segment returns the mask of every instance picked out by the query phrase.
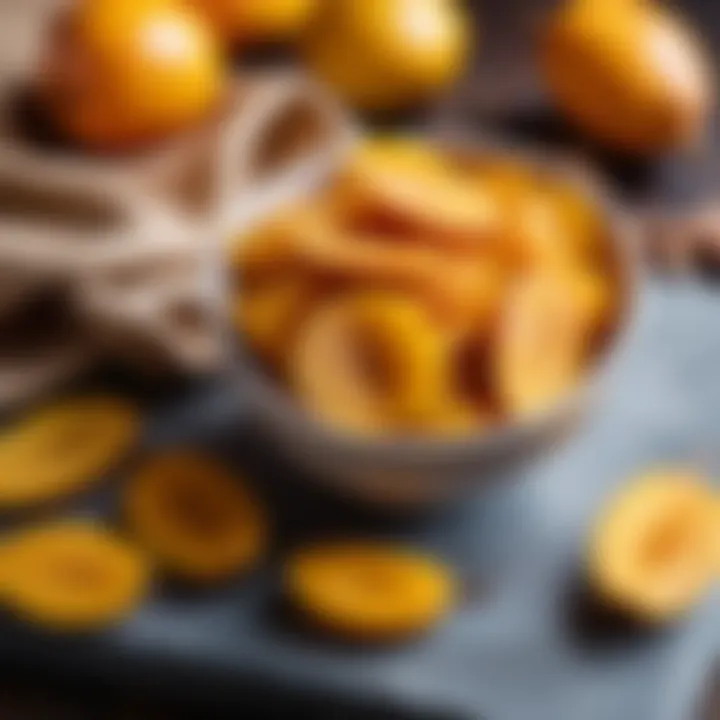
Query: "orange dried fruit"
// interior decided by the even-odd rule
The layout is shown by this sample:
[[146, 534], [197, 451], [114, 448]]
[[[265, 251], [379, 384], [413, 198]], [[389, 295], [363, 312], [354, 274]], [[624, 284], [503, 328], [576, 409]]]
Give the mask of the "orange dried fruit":
[[437, 274], [436, 264], [441, 257], [436, 253], [396, 244], [377, 234], [358, 235], [343, 229], [322, 210], [314, 207], [293, 207], [259, 226], [250, 235], [238, 239], [234, 256], [234, 265], [247, 282], [266, 276], [278, 275], [288, 271], [306, 271], [347, 282], [358, 281], [374, 281], [391, 284], [406, 285], [428, 284]]
[[286, 570], [286, 587], [290, 598], [301, 612], [320, 628], [346, 639], [369, 642], [397, 641], [421, 633], [437, 623], [449, 612], [455, 601], [455, 580], [450, 570], [434, 558], [388, 544], [365, 541], [344, 541], [310, 547], [295, 554], [288, 563]]
[[0, 547], [3, 565], [0, 575], [0, 600], [20, 617], [54, 630], [77, 631], [99, 628], [117, 621], [132, 611], [146, 593], [150, 575], [148, 560], [137, 548], [91, 521], [63, 521], [19, 531], [5, 538]]
[[386, 168], [402, 171], [413, 171], [426, 174], [443, 174], [449, 171], [451, 165], [443, 153], [421, 139], [410, 136], [392, 135], [377, 135], [362, 142], [351, 157], [346, 171], [352, 174], [356, 172], [368, 172], [381, 171]]
[[237, 239], [233, 251], [233, 264], [245, 285], [261, 284], [289, 274], [308, 274], [319, 286], [324, 282], [364, 288], [369, 283], [379, 290], [404, 291], [423, 300], [444, 319], [467, 314], [482, 299], [488, 284], [490, 263], [486, 257], [471, 261], [464, 257], [448, 256], [438, 248], [412, 243], [397, 242], [396, 238], [380, 232], [359, 232], [344, 228], [319, 206], [311, 206], [293, 207], [257, 227], [250, 234]]
[[467, 182], [480, 189], [483, 194], [488, 193], [493, 197], [499, 206], [503, 217], [512, 212], [515, 204], [529, 192], [533, 190], [536, 184], [532, 171], [525, 165], [515, 159], [502, 159], [495, 157], [482, 157], [478, 160], [473, 159], [469, 160], [461, 155], [456, 161], [459, 170]]
[[236, 297], [234, 309], [234, 320], [236, 328], [245, 334], [254, 350], [275, 367], [280, 367], [284, 364], [288, 347], [292, 345], [295, 334], [303, 317], [309, 310], [318, 291], [314, 289], [308, 279], [300, 277], [281, 277], [255, 288], [246, 290]]
[[500, 220], [499, 209], [491, 194], [482, 192], [481, 186], [468, 183], [441, 154], [422, 144], [415, 144], [408, 141], [376, 140], [367, 143], [356, 152], [339, 180], [339, 187], [345, 202], [345, 212], [357, 222], [374, 222], [415, 236], [425, 242], [447, 248], [457, 247], [475, 249], [481, 246], [498, 231]]
[[611, 279], [608, 274], [595, 270], [578, 267], [569, 270], [564, 279], [570, 286], [579, 315], [583, 319], [589, 336], [595, 334], [607, 328], [611, 323], [617, 309], [617, 301], [616, 292]]
[[288, 371], [291, 385], [304, 407], [312, 414], [323, 420], [343, 428], [365, 433], [374, 433], [391, 428], [382, 400], [373, 386], [369, 386], [365, 378], [365, 369], [357, 350], [357, 339], [352, 327], [346, 304], [333, 302], [320, 305], [306, 320], [299, 331]]
[[577, 262], [604, 265], [607, 253], [605, 239], [606, 230], [603, 226], [598, 208], [586, 197], [566, 182], [544, 180], [541, 190], [543, 200], [554, 212], [563, 235], [563, 241], [567, 244], [566, 250]]
[[507, 235], [508, 249], [520, 269], [555, 268], [564, 266], [570, 262], [572, 249], [566, 232], [556, 208], [537, 192], [527, 194], [516, 204], [513, 214], [508, 218]]
[[530, 414], [543, 410], [559, 398], [574, 385], [578, 377], [587, 342], [584, 325], [574, 304], [571, 290], [553, 274], [535, 274], [521, 279], [509, 290], [498, 320], [497, 330], [491, 345], [490, 369], [494, 388], [503, 409], [512, 416]]
[[150, 459], [137, 473], [125, 491], [125, 512], [130, 526], [138, 539], [166, 570], [184, 579], [207, 582], [225, 579], [254, 565], [265, 551], [268, 543], [268, 525], [265, 511], [259, 501], [241, 481], [218, 463], [197, 453], [186, 451], [168, 451]]
[[646, 622], [661, 622], [674, 618], [694, 605], [709, 588], [716, 575], [717, 563], [717, 530], [715, 496], [705, 480], [692, 471], [669, 468], [646, 473], [633, 480], [613, 497], [596, 522], [591, 535], [588, 563], [589, 578], [593, 589], [603, 601]]
[[474, 431], [495, 420], [538, 411], [571, 388], [611, 327], [617, 311], [616, 278], [611, 265], [601, 211], [577, 184], [510, 158], [486, 156], [479, 160], [444, 151], [414, 138], [379, 137], [362, 144], [333, 184], [258, 226], [235, 244], [234, 263], [241, 279], [242, 297], [237, 306], [237, 324], [267, 361], [286, 370], [288, 384], [311, 413], [347, 429], [373, 434], [387, 432], [434, 433]]
[[535, 172], [516, 163], [496, 161], [473, 169], [470, 176], [483, 192], [492, 196], [501, 209], [503, 220], [498, 245], [499, 251], [521, 268], [544, 266], [555, 267], [569, 264], [602, 263], [605, 255], [604, 230], [598, 209], [584, 193], [566, 180], [547, 174]]
[[340, 235], [327, 236], [325, 244], [318, 243], [311, 247], [306, 246], [302, 259], [304, 266], [325, 276], [349, 283], [372, 282], [384, 287], [409, 288], [428, 288], [436, 284], [438, 262], [442, 264], [442, 259], [435, 253], [395, 244], [377, 236]]
[[138, 410], [125, 400], [113, 396], [92, 395], [67, 399], [33, 412], [0, 434], [0, 464], [4, 469], [0, 481], [0, 507], [16, 507], [45, 501], [80, 490], [93, 481], [102, 477], [130, 448], [139, 433], [140, 421]]
[[431, 307], [437, 311], [446, 327], [459, 335], [471, 331], [477, 334], [482, 330], [487, 330], [494, 322], [501, 308], [508, 280], [507, 275], [500, 263], [491, 258], [481, 258], [472, 263], [459, 261], [439, 266], [435, 283], [428, 288], [427, 295]]
[[406, 297], [380, 293], [369, 293], [339, 299], [326, 305], [310, 317], [299, 335], [293, 366], [294, 385], [304, 405], [324, 419], [359, 430], [376, 431], [432, 417], [442, 405], [447, 395], [449, 383], [449, 343], [421, 306]]
[[362, 345], [361, 353], [365, 355], [387, 399], [390, 411], [400, 422], [420, 422], [434, 416], [443, 405], [450, 391], [449, 375], [450, 349], [448, 339], [432, 320], [423, 307], [403, 296], [368, 293], [354, 298], [353, 311], [359, 340]]
[[311, 255], [315, 246], [324, 247], [332, 238], [333, 226], [322, 205], [310, 202], [292, 206], [253, 227], [250, 231], [234, 238], [231, 244], [231, 263], [239, 275], [247, 282], [259, 277], [281, 273], [302, 264], [303, 258], [307, 255]]

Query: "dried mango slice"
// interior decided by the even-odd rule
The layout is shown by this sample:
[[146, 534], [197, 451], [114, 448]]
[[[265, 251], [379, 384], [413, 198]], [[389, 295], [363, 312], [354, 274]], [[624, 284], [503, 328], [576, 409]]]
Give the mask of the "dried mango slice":
[[396, 243], [380, 236], [366, 236], [337, 232], [312, 245], [305, 245], [299, 253], [299, 265], [320, 274], [349, 282], [356, 281], [398, 287], [431, 287], [438, 273], [438, 264], [443, 265], [445, 260], [436, 253], [424, 249]]
[[680, 469], [662, 469], [647, 473], [633, 480], [612, 499], [597, 521], [590, 538], [589, 565], [589, 578], [593, 588], [606, 602], [645, 621], [658, 622], [674, 618], [697, 602], [708, 589], [716, 575], [717, 563], [717, 530], [715, 497], [708, 483], [692, 471]]
[[466, 181], [442, 155], [431, 150], [427, 145], [413, 144], [409, 141], [375, 140], [367, 143], [355, 154], [339, 181], [339, 190], [344, 198], [345, 212], [355, 222], [376, 222], [381, 226], [417, 234], [425, 241], [445, 247], [477, 247], [497, 232], [500, 219], [499, 209], [491, 195], [481, 191], [480, 187]]
[[312, 282], [307, 278], [298, 276], [277, 278], [256, 288], [248, 289], [236, 298], [234, 309], [234, 320], [236, 328], [248, 338], [250, 344], [257, 353], [276, 367], [282, 367], [287, 353], [303, 317], [308, 313], [319, 291], [313, 288]]
[[439, 173], [448, 171], [451, 166], [448, 158], [445, 154], [423, 139], [409, 135], [379, 134], [364, 140], [355, 150], [354, 155], [350, 158], [350, 163], [366, 163], [373, 166], [386, 164], [406, 168], [412, 168], [418, 172]]
[[456, 262], [440, 268], [434, 287], [428, 288], [425, 296], [431, 308], [436, 312], [450, 332], [455, 332], [458, 336], [471, 331], [478, 335], [482, 329], [488, 330], [494, 323], [501, 308], [508, 283], [508, 275], [497, 260], [489, 258], [481, 258], [472, 263]]
[[450, 347], [446, 337], [432, 321], [423, 308], [405, 297], [379, 294], [366, 294], [355, 299], [353, 304], [356, 324], [360, 340], [381, 384], [386, 387], [386, 394], [393, 412], [400, 419], [410, 421], [421, 420], [435, 415], [449, 393]]
[[449, 612], [455, 601], [455, 581], [449, 569], [433, 558], [390, 545], [372, 542], [347, 541], [316, 546], [300, 551], [290, 560], [286, 569], [287, 592], [297, 608], [321, 628], [347, 639], [371, 642], [398, 640], [421, 633], [437, 623]]
[[486, 193], [490, 194], [501, 209], [503, 227], [498, 245], [501, 252], [518, 268], [531, 268], [539, 266], [562, 267], [571, 264], [602, 264], [604, 260], [604, 234], [598, 210], [591, 201], [567, 182], [552, 176], [539, 174], [516, 164], [496, 162], [480, 168], [475, 175], [476, 182]]
[[331, 424], [353, 431], [371, 434], [390, 429], [390, 420], [384, 406], [384, 400], [375, 387], [367, 381], [365, 368], [360, 355], [347, 301], [338, 300], [321, 306], [309, 316], [299, 331], [289, 370], [291, 384], [301, 402], [308, 411]]
[[[243, 279], [242, 299], [236, 305], [236, 324], [266, 361], [281, 370], [305, 407], [326, 421], [358, 432], [468, 433], [484, 427], [490, 420], [536, 412], [570, 388], [616, 314], [614, 279], [602, 248], [605, 247], [598, 209], [571, 184], [511, 159], [486, 158], [479, 162], [439, 151], [420, 140], [377, 138], [361, 146], [334, 184], [258, 227], [236, 247], [235, 263]], [[367, 301], [368, 295], [400, 297], [393, 309]], [[473, 356], [473, 369], [458, 368], [457, 355]], [[456, 352], [452, 360], [447, 345], [472, 346], [472, 353]]]
[[512, 216], [520, 202], [536, 189], [536, 183], [530, 170], [519, 162], [485, 158], [479, 162], [473, 162], [464, 170], [469, 182], [473, 183], [483, 194], [490, 194], [499, 207], [503, 218]]
[[[426, 245], [398, 242], [396, 238], [377, 232], [358, 232], [343, 228], [322, 215], [315, 206], [291, 209], [263, 225], [239, 243], [234, 262], [243, 279], [244, 294], [251, 293], [255, 285], [266, 287], [274, 283], [284, 283], [287, 277], [307, 277], [309, 282], [321, 287], [326, 284], [353, 287], [371, 285], [377, 289], [403, 291], [423, 299], [444, 318], [465, 314], [482, 292], [483, 279], [478, 280], [475, 268], [488, 263], [486, 258], [471, 262], [465, 257], [456, 258]], [[278, 300], [267, 300], [270, 305], [285, 304]], [[251, 328], [255, 322], [247, 317]], [[274, 291], [268, 291], [272, 296], [279, 297]], [[265, 316], [265, 309], [257, 311]]]
[[108, 471], [127, 451], [138, 435], [140, 423], [138, 410], [125, 400], [109, 396], [85, 396], [65, 400], [32, 413], [0, 435], [0, 466], [3, 470], [0, 480], [0, 507], [15, 507], [44, 501], [79, 490]]
[[146, 592], [150, 575], [147, 559], [137, 548], [92, 522], [79, 520], [58, 522], [17, 532], [4, 540], [0, 548], [2, 567], [0, 574], [0, 600], [19, 616], [48, 628], [69, 631], [89, 630], [111, 624], [129, 613], [141, 600]]
[[448, 340], [419, 305], [408, 298], [380, 293], [367, 293], [332, 303], [310, 320], [300, 336], [294, 364], [294, 384], [306, 406], [325, 419], [353, 428], [367, 431], [424, 419], [436, 415], [449, 391], [450, 346]]
[[502, 407], [510, 416], [534, 413], [544, 409], [573, 386], [578, 378], [587, 344], [586, 329], [579, 316], [572, 292], [557, 276], [550, 274], [539, 274], [524, 277], [509, 291], [500, 316], [497, 331], [492, 343], [490, 360], [493, 385]]
[[598, 210], [590, 201], [567, 183], [560, 181], [546, 183], [540, 191], [544, 200], [554, 211], [568, 244], [568, 252], [573, 254], [579, 262], [602, 266], [606, 260], [607, 248], [605, 241], [605, 231]]
[[302, 263], [305, 256], [313, 257], [314, 248], [319, 245], [321, 250], [333, 239], [335, 231], [331, 219], [324, 209], [322, 203], [309, 201], [300, 205], [294, 205], [258, 225], [250, 231], [234, 238], [230, 250], [232, 267], [242, 276], [245, 283], [251, 282], [254, 277], [286, 273]]
[[251, 492], [225, 469], [213, 460], [188, 451], [170, 451], [151, 459], [141, 468], [127, 488], [125, 500], [125, 509], [129, 524], [140, 542], [172, 573], [184, 579], [207, 582], [224, 579], [233, 574], [247, 569], [258, 560], [266, 548], [268, 540], [267, 518], [263, 508]]
[[617, 294], [612, 279], [605, 273], [590, 269], [577, 267], [567, 271], [564, 281], [568, 283], [574, 296], [576, 307], [580, 316], [585, 322], [588, 334], [594, 334], [608, 327], [611, 323], [616, 314], [618, 301]]
[[525, 195], [517, 205], [509, 220], [507, 228], [507, 238], [510, 253], [514, 255], [515, 261], [520, 269], [552, 268], [563, 267], [571, 262], [572, 252], [569, 235], [563, 225], [555, 207], [546, 201], [541, 194], [534, 192]]
[[290, 209], [256, 229], [251, 235], [238, 241], [234, 262], [246, 285], [251, 284], [261, 278], [300, 272], [309, 272], [315, 275], [347, 282], [375, 282], [387, 285], [410, 287], [431, 285], [438, 274], [437, 265], [444, 262], [443, 255], [428, 249], [399, 244], [392, 239], [379, 234], [357, 234], [339, 226], [313, 206]]

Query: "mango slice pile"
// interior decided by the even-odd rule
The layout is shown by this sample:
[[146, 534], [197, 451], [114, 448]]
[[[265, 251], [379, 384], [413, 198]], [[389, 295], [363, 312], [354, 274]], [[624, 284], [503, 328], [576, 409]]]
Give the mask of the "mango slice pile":
[[579, 382], [614, 321], [618, 292], [603, 221], [593, 203], [568, 183], [510, 160], [492, 159], [469, 162], [412, 138], [383, 137], [365, 141], [331, 184], [298, 204], [284, 208], [234, 241], [232, 253], [237, 282], [234, 319], [238, 330], [257, 356], [313, 416], [342, 429], [365, 434], [419, 435], [475, 432], [546, 409]]

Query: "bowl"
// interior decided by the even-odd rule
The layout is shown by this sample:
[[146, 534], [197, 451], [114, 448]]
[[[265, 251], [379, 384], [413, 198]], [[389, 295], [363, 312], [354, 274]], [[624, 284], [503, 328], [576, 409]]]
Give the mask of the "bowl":
[[[307, 478], [364, 501], [388, 507], [417, 507], [450, 500], [467, 492], [517, 475], [524, 465], [550, 452], [580, 428], [582, 419], [598, 404], [613, 367], [620, 358], [636, 314], [636, 301], [639, 291], [639, 262], [633, 249], [632, 226], [621, 203], [614, 199], [609, 188], [589, 171], [541, 149], [508, 147], [487, 142], [467, 144], [438, 143], [440, 147], [467, 161], [518, 160], [533, 170], [568, 181], [595, 204], [606, 224], [611, 266], [617, 278], [619, 305], [615, 323], [581, 383], [543, 413], [508, 423], [480, 434], [448, 439], [404, 439], [354, 436], [327, 426], [302, 411], [287, 391], [262, 372], [241, 346], [235, 367], [239, 390], [252, 418], [277, 447]], [[248, 224], [262, 219], [286, 202], [307, 196], [331, 178], [336, 168], [305, 178], [294, 193], [285, 192], [275, 205], [266, 202], [259, 213], [245, 212]]]

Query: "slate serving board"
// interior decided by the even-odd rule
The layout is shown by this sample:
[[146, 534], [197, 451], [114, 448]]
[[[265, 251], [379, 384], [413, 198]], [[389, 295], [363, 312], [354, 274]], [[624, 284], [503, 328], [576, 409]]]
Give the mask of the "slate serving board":
[[[0, 667], [24, 667], [50, 675], [78, 680], [88, 687], [114, 686], [130, 692], [155, 694], [203, 708], [202, 717], [233, 708], [266, 713], [305, 712], [314, 717], [483, 718], [501, 720], [682, 720], [689, 717], [717, 652], [720, 605], [714, 596], [685, 622], [662, 633], [644, 634], [599, 621], [578, 599], [578, 560], [589, 520], [602, 497], [630, 472], [667, 460], [698, 461], [720, 473], [720, 289], [694, 281], [674, 282], [649, 279], [643, 290], [641, 317], [628, 351], [601, 409], [571, 442], [515, 482], [422, 518], [388, 518], [367, 512], [313, 489], [275, 457], [242, 418], [242, 401], [221, 382], [149, 401], [145, 448], [181, 441], [210, 446], [253, 476], [271, 504], [279, 535], [273, 557], [252, 576], [211, 592], [196, 593], [160, 586], [151, 601], [122, 627], [98, 636], [77, 639], [51, 638], [5, 622], [0, 628]], [[328, 644], [288, 624], [278, 606], [278, 561], [286, 548], [305, 538], [356, 531], [406, 539], [438, 551], [457, 566], [468, 587], [466, 602], [437, 632], [408, 646], [360, 651]], [[609, 164], [625, 191], [673, 202], [709, 192], [720, 168], [715, 151], [694, 159], [643, 169]], [[121, 474], [72, 508], [73, 512], [114, 515]], [[489, 3], [488, 12], [498, 29], [537, 6], [529, 0]], [[700, 0], [688, 4], [708, 32], [720, 39], [720, 10]], [[499, 69], [513, 46], [499, 31], [491, 50]], [[528, 95], [518, 94], [511, 114], [525, 114]], [[522, 122], [521, 130], [548, 129], [540, 122]], [[503, 122], [503, 131], [516, 131], [516, 124]]]

